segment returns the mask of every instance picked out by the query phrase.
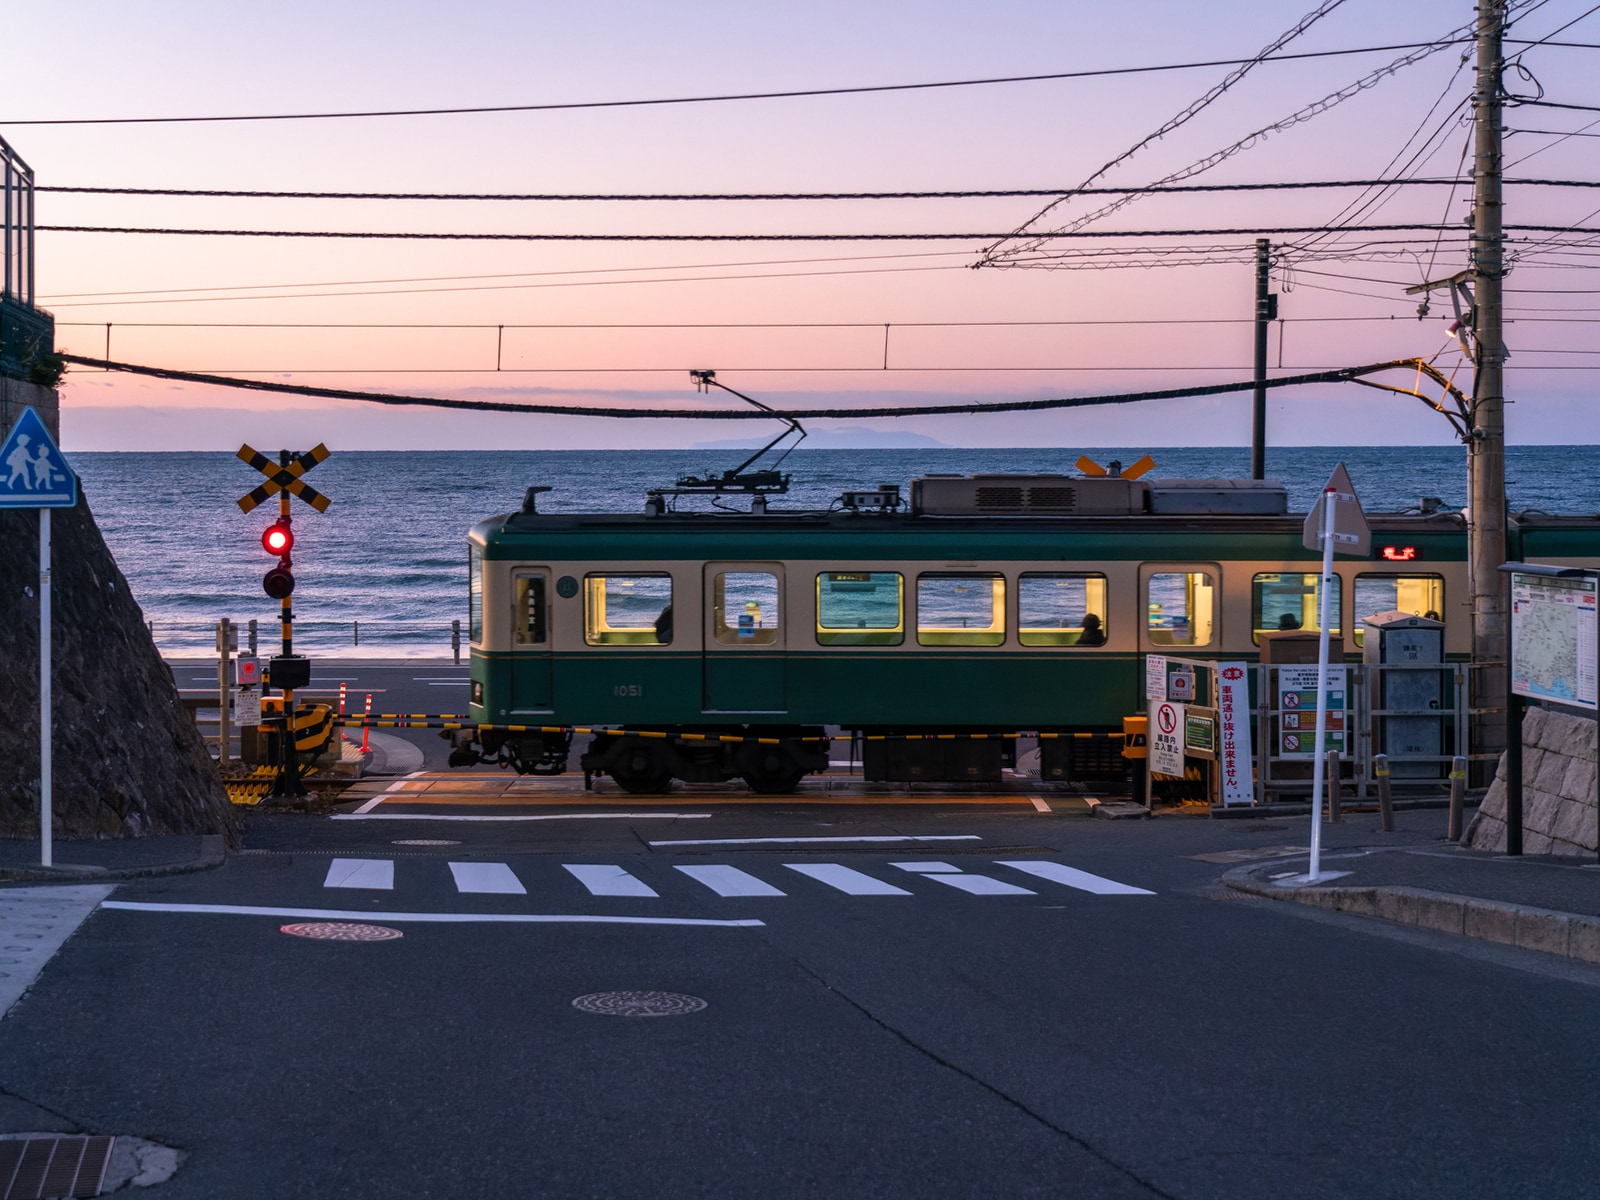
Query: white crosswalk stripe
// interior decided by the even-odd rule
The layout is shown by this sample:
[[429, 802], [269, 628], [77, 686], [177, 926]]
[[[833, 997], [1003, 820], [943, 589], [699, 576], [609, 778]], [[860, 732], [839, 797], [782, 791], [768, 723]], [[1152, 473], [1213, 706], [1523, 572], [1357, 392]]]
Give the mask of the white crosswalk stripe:
[[912, 893], [840, 864], [824, 863], [784, 863], [786, 868], [807, 876], [848, 895], [912, 895]]
[[583, 865], [563, 864], [564, 869], [573, 875], [595, 896], [655, 898], [660, 894], [621, 867], [614, 865]]
[[[964, 870], [945, 861], [891, 861], [882, 866], [977, 896], [1035, 896], [1039, 892], [987, 874]], [[1056, 862], [1037, 860], [999, 860], [978, 865], [1003, 867], [1079, 891], [1105, 896], [1155, 895], [1150, 891]], [[674, 870], [722, 898], [784, 898], [791, 894], [744, 869], [726, 864], [674, 864]], [[837, 863], [785, 863], [777, 864], [847, 896], [913, 895], [918, 894], [863, 871]], [[594, 897], [661, 899], [660, 892], [619, 864], [560, 864]], [[464, 895], [528, 895], [524, 881], [504, 862], [451, 862], [447, 862], [457, 892]], [[329, 864], [323, 887], [394, 891], [395, 865], [392, 859], [335, 858]]]
[[526, 895], [526, 889], [507, 864], [491, 862], [450, 862], [449, 866], [459, 892], [478, 894], [505, 894]]
[[727, 865], [678, 865], [676, 870], [701, 883], [723, 897], [779, 897], [787, 895], [783, 891], [738, 868]]
[[324, 882], [324, 887], [381, 890], [394, 890], [394, 861], [387, 859], [334, 858], [330, 863]]
[[997, 861], [997, 865], [1008, 867], [1080, 890], [1102, 895], [1154, 895], [1151, 891], [1124, 884], [1058, 863], [1034, 860], [1024, 861]]

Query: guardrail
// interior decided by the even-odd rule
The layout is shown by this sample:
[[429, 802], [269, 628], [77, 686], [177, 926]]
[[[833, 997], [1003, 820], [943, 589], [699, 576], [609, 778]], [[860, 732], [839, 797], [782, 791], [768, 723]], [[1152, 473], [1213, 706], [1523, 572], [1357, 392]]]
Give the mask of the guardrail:
[[[449, 648], [457, 666], [461, 661], [462, 633], [460, 619], [447, 621], [351, 621], [295, 620], [294, 625], [295, 648], [325, 652], [348, 648], [383, 646], [415, 648], [434, 645]], [[215, 624], [199, 625], [150, 619], [145, 624], [161, 652], [201, 651], [209, 654], [215, 651]], [[279, 631], [276, 620], [233, 622], [250, 654], [275, 654]]]

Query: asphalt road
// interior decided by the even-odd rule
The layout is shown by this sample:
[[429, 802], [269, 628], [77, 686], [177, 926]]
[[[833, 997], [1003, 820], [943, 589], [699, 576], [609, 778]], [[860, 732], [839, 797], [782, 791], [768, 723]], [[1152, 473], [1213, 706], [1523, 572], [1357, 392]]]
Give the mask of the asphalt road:
[[[251, 816], [248, 849], [215, 872], [126, 884], [91, 915], [0, 1027], [0, 1118], [12, 1128], [79, 1128], [147, 1137], [188, 1152], [181, 1170], [152, 1197], [808, 1196], [1401, 1197], [1593, 1196], [1600, 1135], [1595, 1097], [1600, 1071], [1600, 971], [1520, 952], [1218, 892], [1223, 865], [1189, 856], [1303, 841], [1306, 822], [1104, 821], [1054, 815], [940, 808], [709, 808], [626, 820], [586, 815], [528, 822], [341, 821], [301, 815]], [[633, 1018], [579, 1012], [573, 998], [614, 989], [661, 990], [703, 998], [706, 1008], [685, 1016]], [[314, 941], [281, 933], [283, 924], [357, 918], [404, 934], [385, 942]], [[1420, 840], [1441, 814], [1402, 814]], [[1333, 839], [1371, 838], [1358, 819]], [[730, 843], [784, 837], [850, 841]]]

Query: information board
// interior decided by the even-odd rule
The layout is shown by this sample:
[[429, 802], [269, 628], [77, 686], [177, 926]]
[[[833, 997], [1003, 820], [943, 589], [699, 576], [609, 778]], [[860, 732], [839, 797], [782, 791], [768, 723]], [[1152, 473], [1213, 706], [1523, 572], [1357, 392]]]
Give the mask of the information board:
[[1146, 682], [1145, 693], [1148, 705], [1152, 710], [1156, 703], [1167, 699], [1167, 659], [1165, 655], [1150, 654], [1146, 656]]
[[1216, 709], [1190, 705], [1185, 708], [1183, 730], [1184, 754], [1194, 757], [1214, 760], [1217, 756], [1218, 713]]
[[[1314, 752], [1317, 712], [1317, 687], [1319, 668], [1315, 665], [1277, 667], [1277, 696], [1279, 710], [1279, 758], [1310, 758]], [[1345, 705], [1346, 687], [1346, 667], [1330, 665], [1327, 670], [1328, 695], [1326, 731], [1322, 751], [1333, 750], [1346, 753]]]
[[1592, 709], [1597, 709], [1597, 581], [1593, 578], [1569, 578], [1512, 572], [1511, 683], [1513, 694]]

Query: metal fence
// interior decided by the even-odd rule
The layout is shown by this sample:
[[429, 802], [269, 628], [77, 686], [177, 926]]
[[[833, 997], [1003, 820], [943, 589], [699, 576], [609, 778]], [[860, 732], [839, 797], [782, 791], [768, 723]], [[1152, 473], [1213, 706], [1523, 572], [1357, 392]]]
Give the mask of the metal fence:
[[[400, 656], [420, 651], [449, 652], [459, 664], [462, 645], [461, 620], [447, 621], [353, 621], [295, 620], [293, 628], [295, 650], [337, 655], [342, 651], [353, 651], [380, 656], [385, 649]], [[148, 620], [146, 624], [159, 650], [166, 655], [186, 657], [192, 654], [209, 656], [215, 652], [216, 623], [201, 624]], [[281, 647], [279, 625], [276, 620], [235, 621], [241, 650], [271, 656]]]
[[32, 170], [4, 139], [0, 137], [0, 174], [3, 178], [3, 237], [3, 268], [0, 272], [0, 294], [21, 304], [32, 306], [35, 294], [34, 275], [34, 175]]

